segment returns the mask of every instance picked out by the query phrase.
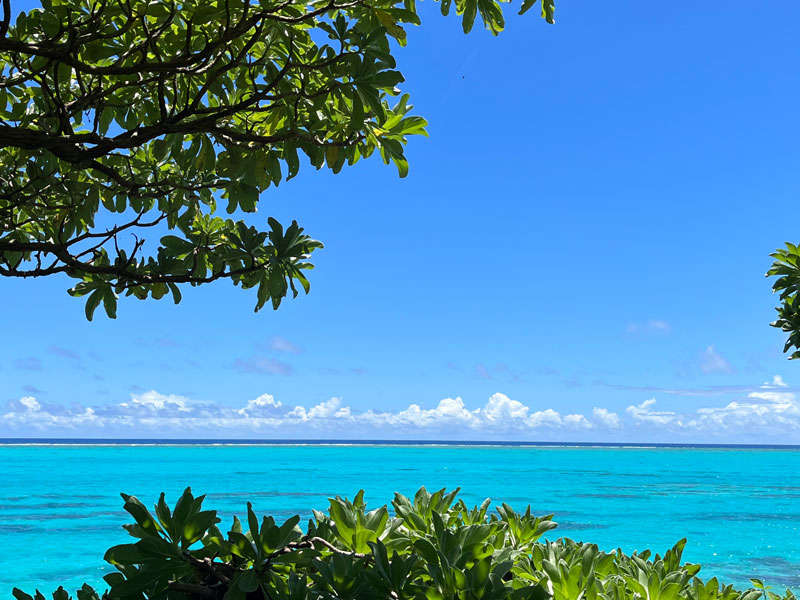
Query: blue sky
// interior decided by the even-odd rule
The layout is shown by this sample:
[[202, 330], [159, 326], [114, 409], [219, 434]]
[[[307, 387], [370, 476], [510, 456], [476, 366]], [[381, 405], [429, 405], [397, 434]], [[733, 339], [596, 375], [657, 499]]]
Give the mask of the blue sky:
[[316, 253], [311, 295], [254, 314], [255, 295], [223, 283], [186, 291], [183, 304], [122, 299], [118, 320], [84, 321], [82, 302], [66, 295], [70, 280], [0, 281], [5, 318], [0, 356], [0, 436], [468, 439], [800, 443], [800, 366], [782, 355], [783, 334], [769, 326], [777, 302], [764, 275], [776, 246], [800, 239], [798, 107], [800, 49], [795, 42], [800, 5], [786, 0], [759, 6], [711, 2], [682, 7], [648, 2], [557, 3], [557, 24], [549, 27], [535, 15], [508, 15], [508, 29], [497, 38], [479, 29], [465, 37], [456, 18], [440, 18], [433, 3], [423, 2], [423, 21], [397, 56], [417, 113], [429, 118], [430, 139], [413, 139], [407, 150], [412, 172], [401, 181], [393, 168], [372, 159], [335, 175], [306, 169], [298, 178], [264, 195], [255, 221], [296, 219], [327, 248]]

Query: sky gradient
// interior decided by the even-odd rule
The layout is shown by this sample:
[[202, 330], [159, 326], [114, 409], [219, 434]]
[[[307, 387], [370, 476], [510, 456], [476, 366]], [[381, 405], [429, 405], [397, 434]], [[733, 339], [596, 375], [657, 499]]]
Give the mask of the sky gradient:
[[0, 282], [4, 319], [0, 360], [0, 437], [94, 437], [345, 438], [748, 443], [800, 443], [800, 366], [782, 355], [784, 335], [770, 326], [777, 301], [765, 276], [772, 251], [786, 241], [800, 242], [798, 107], [800, 49], [795, 42], [800, 5], [785, 0], [758, 7], [712, 1], [690, 7], [641, 2], [575, 3], [560, 1], [553, 27], [532, 13], [519, 17], [507, 10], [508, 29], [496, 38], [478, 28], [465, 37], [457, 19], [438, 16], [434, 2], [422, 2], [423, 25], [409, 32], [409, 45], [396, 53], [417, 113], [429, 119], [430, 138], [413, 139], [406, 150], [412, 170], [405, 180], [375, 158], [334, 174], [305, 168], [297, 178], [265, 194], [252, 223], [295, 219], [327, 247], [315, 254], [311, 294], [254, 314], [255, 294], [221, 283], [185, 291], [182, 305], [122, 298], [115, 322], [98, 311], [94, 323], [85, 322], [82, 301], [68, 296], [69, 278]]

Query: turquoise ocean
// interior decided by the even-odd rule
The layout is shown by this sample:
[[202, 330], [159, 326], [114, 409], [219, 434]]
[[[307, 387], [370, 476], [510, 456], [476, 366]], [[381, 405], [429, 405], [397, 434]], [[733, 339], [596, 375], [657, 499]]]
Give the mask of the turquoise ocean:
[[14, 443], [7, 439], [0, 448], [0, 597], [9, 597], [12, 586], [49, 593], [61, 584], [72, 592], [85, 582], [104, 588], [101, 578], [111, 568], [101, 560], [107, 546], [129, 541], [121, 525], [131, 520], [121, 509], [120, 492], [133, 494], [151, 506], [163, 490], [171, 504], [187, 485], [197, 494], [207, 494], [206, 507], [219, 510], [224, 532], [234, 514], [244, 516], [248, 500], [259, 514], [273, 514], [280, 520], [295, 514], [310, 518], [312, 509], [326, 509], [328, 496], [351, 496], [363, 487], [370, 508], [389, 503], [396, 491], [410, 496], [422, 485], [430, 489], [461, 487], [461, 497], [471, 505], [488, 497], [521, 509], [530, 504], [535, 514], [554, 514], [559, 527], [549, 535], [597, 543], [603, 549], [651, 549], [662, 553], [683, 537], [688, 537], [684, 560], [704, 564], [700, 576], [745, 586], [749, 577], [758, 577], [774, 587], [800, 590], [800, 448], [628, 447], [381, 444], [241, 444], [182, 443], [98, 444]]

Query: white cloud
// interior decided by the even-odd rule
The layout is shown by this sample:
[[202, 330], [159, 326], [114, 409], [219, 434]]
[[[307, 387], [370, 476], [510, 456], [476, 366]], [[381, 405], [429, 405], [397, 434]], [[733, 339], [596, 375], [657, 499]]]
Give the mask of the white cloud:
[[593, 410], [593, 417], [595, 421], [610, 429], [618, 429], [622, 426], [622, 422], [617, 413], [608, 411], [608, 409], [596, 407]]
[[28, 397], [24, 397], [20, 398], [19, 403], [27, 409], [32, 412], [36, 412], [40, 410], [41, 406], [35, 397], [30, 396]]
[[546, 409], [546, 410], [534, 412], [527, 420], [527, 424], [532, 428], [537, 428], [545, 426], [557, 427], [562, 424], [561, 416], [558, 412], [552, 409]]
[[765, 383], [759, 390], [749, 392], [743, 400], [731, 402], [724, 407], [718, 408], [702, 408], [697, 411], [702, 422], [726, 429], [763, 430], [775, 432], [790, 430], [800, 430], [800, 407], [793, 392], [786, 391], [787, 385], [780, 376], [776, 375], [771, 383]]
[[[342, 405], [342, 399], [335, 397], [327, 401], [321, 402], [310, 409], [307, 414], [307, 419], [340, 419], [349, 417], [351, 412], [349, 407]], [[296, 407], [301, 409], [303, 407]]]
[[172, 395], [164, 395], [152, 390], [151, 391], [139, 394], [132, 394], [131, 399], [129, 403], [121, 403], [120, 406], [126, 408], [141, 408], [153, 412], [171, 411], [184, 412], [191, 412], [187, 405], [188, 400], [182, 396]]
[[337, 396], [313, 405], [287, 405], [266, 393], [242, 403], [230, 405], [194, 401], [183, 396], [163, 394], [153, 390], [133, 394], [124, 402], [92, 406], [46, 403], [31, 395], [8, 402], [7, 410], [0, 413], [0, 432], [60, 435], [83, 437], [180, 437], [289, 437], [459, 439], [578, 439], [638, 441], [680, 439], [737, 441], [759, 439], [772, 442], [800, 441], [800, 402], [781, 377], [777, 376], [769, 383], [732, 393], [739, 395], [718, 406], [696, 406], [690, 410], [679, 411], [670, 406], [662, 407], [654, 397], [629, 406], [622, 415], [604, 407], [595, 406], [589, 414], [562, 412], [549, 407], [537, 407], [495, 392], [482, 406], [469, 407], [461, 397], [444, 398], [429, 408], [420, 402], [395, 410], [355, 410]]
[[518, 401], [510, 399], [505, 395], [501, 393], [495, 393], [489, 399], [482, 411], [483, 415], [489, 422], [498, 424], [523, 421], [527, 418], [529, 408]]
[[461, 397], [442, 399], [434, 409], [423, 409], [417, 404], [412, 404], [404, 410], [394, 413], [389, 412], [383, 413], [373, 413], [369, 418], [372, 422], [393, 426], [409, 426], [414, 428], [459, 427], [473, 428], [477, 422], [476, 414], [480, 409], [474, 412], [468, 411]]
[[794, 394], [790, 392], [770, 391], [756, 391], [748, 393], [747, 398], [764, 400], [765, 401], [776, 404], [791, 404], [794, 398]]
[[175, 434], [250, 435], [254, 434], [293, 435], [311, 430], [344, 437], [360, 434], [391, 437], [395, 435], [440, 436], [469, 436], [480, 439], [482, 435], [510, 433], [524, 437], [542, 432], [600, 430], [619, 428], [619, 416], [604, 409], [595, 409], [590, 417], [580, 414], [562, 414], [551, 408], [532, 411], [531, 407], [500, 393], [493, 394], [482, 407], [470, 409], [460, 397], [443, 399], [430, 409], [415, 402], [397, 411], [355, 411], [338, 396], [309, 407], [300, 405], [286, 406], [269, 394], [263, 394], [239, 407], [193, 401], [180, 395], [168, 395], [152, 390], [134, 394], [125, 402], [91, 407], [75, 406], [69, 409], [56, 405], [44, 406], [32, 395], [9, 403], [10, 409], [0, 421], [0, 429], [20, 429], [80, 431], [82, 436], [89, 434], [87, 428], [90, 424], [96, 436], [120, 431], [130, 434]]
[[0, 418], [0, 426], [4, 425], [13, 430], [23, 426], [37, 432], [46, 432], [55, 429], [72, 429], [76, 427], [91, 424], [96, 421], [95, 411], [90, 407], [77, 407], [70, 412], [58, 406], [43, 406], [35, 397], [27, 396], [10, 403], [10, 410]]
[[716, 351], [713, 345], [709, 345], [700, 355], [700, 368], [702, 372], [708, 374], [721, 373], [725, 373], [729, 374], [734, 372], [734, 370], [728, 361]]
[[[781, 375], [774, 375], [772, 380], [771, 385], [775, 387], [788, 387], [788, 384], [785, 383]], [[770, 384], [765, 382], [764, 386], [769, 386]]]
[[286, 415], [286, 419], [296, 419], [303, 423], [311, 421], [324, 421], [332, 419], [348, 419], [351, 415], [351, 409], [347, 406], [342, 406], [342, 399], [334, 397], [327, 401], [322, 402], [308, 409], [302, 406], [296, 406], [289, 411]]
[[629, 406], [626, 411], [635, 421], [651, 423], [661, 425], [669, 424], [677, 420], [677, 416], [675, 412], [667, 411], [660, 411], [652, 410], [652, 408], [657, 402], [655, 398], [651, 398], [635, 406]]
[[276, 401], [272, 395], [265, 393], [253, 400], [248, 401], [247, 405], [243, 408], [238, 410], [238, 414], [245, 416], [257, 415], [267, 413], [271, 414], [282, 406], [281, 401]]
[[567, 414], [563, 419], [563, 424], [567, 427], [577, 429], [591, 429], [593, 426], [584, 415], [580, 414]]
[[698, 407], [692, 412], [682, 414], [672, 411], [654, 409], [656, 402], [654, 397], [637, 405], [628, 407], [626, 412], [640, 425], [657, 426], [662, 431], [701, 434], [704, 441], [709, 434], [715, 438], [726, 437], [733, 441], [760, 439], [769, 443], [787, 443], [787, 433], [795, 440], [800, 432], [800, 406], [794, 393], [789, 391], [787, 385], [780, 376], [775, 376], [772, 381], [748, 392], [742, 397], [719, 407]]

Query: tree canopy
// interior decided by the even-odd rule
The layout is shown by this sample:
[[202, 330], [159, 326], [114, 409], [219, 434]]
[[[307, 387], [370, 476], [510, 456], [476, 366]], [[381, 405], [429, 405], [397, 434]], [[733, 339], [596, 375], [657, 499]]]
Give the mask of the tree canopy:
[[[336, 172], [376, 153], [405, 176], [409, 167], [403, 150], [408, 135], [424, 135], [426, 123], [396, 86], [404, 81], [392, 53], [407, 42], [403, 25], [420, 23], [414, 0], [42, 0], [42, 8], [21, 13], [12, 25], [10, 0], [3, 0], [0, 37], [0, 275], [27, 278], [63, 273], [77, 280], [69, 294], [86, 297], [86, 316], [90, 319], [101, 302], [113, 319], [119, 295], [159, 299], [169, 294], [179, 303], [181, 284], [200, 285], [225, 278], [244, 288], [257, 288], [257, 311], [269, 301], [276, 309], [289, 291], [308, 290], [309, 255], [323, 245], [306, 234], [296, 221], [286, 226], [269, 217], [263, 229], [216, 215], [220, 201], [231, 216], [254, 212], [265, 189], [297, 176], [302, 161]], [[495, 35], [503, 29], [503, 12], [497, 0], [440, 0], [441, 12], [460, 14], [464, 31], [469, 33], [477, 17]], [[553, 23], [553, 0], [543, 0], [541, 14]], [[523, 0], [519, 13], [529, 10], [537, 0]], [[161, 236], [158, 242], [146, 241], [145, 234]]]

